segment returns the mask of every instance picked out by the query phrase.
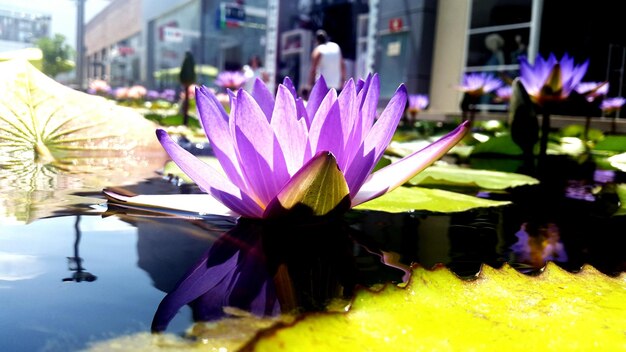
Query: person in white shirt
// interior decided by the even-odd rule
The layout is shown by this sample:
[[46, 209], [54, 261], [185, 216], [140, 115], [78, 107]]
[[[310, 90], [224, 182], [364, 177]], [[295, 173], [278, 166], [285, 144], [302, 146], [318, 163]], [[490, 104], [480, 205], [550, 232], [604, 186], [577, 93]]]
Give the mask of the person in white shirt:
[[316, 37], [317, 45], [312, 53], [312, 62], [309, 77], [309, 87], [311, 87], [320, 76], [323, 76], [329, 88], [334, 88], [340, 92], [346, 79], [346, 70], [345, 65], [339, 45], [329, 40], [326, 32], [320, 29], [316, 33]]
[[267, 83], [269, 77], [267, 72], [263, 69], [261, 58], [257, 55], [253, 55], [249, 60], [248, 64], [244, 65], [242, 69], [244, 76], [246, 80], [243, 87], [246, 91], [251, 92], [254, 85], [255, 80], [258, 78]]

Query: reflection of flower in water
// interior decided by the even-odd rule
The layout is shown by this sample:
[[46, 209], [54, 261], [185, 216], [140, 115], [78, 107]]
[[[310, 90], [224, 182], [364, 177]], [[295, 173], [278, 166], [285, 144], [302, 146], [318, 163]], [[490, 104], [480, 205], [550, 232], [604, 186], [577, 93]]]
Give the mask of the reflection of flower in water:
[[[366, 276], [374, 274], [371, 266], [367, 266], [367, 273], [357, 274], [357, 265], [354, 257], [355, 243], [348, 235], [348, 225], [335, 219], [325, 219], [319, 222], [307, 224], [294, 224], [283, 221], [274, 223], [254, 220], [240, 220], [236, 227], [222, 235], [163, 300], [156, 311], [152, 326], [153, 331], [163, 331], [179, 309], [188, 304], [192, 309], [195, 321], [212, 321], [228, 316], [233, 307], [260, 316], [269, 317], [297, 312], [326, 310], [331, 301], [338, 299], [347, 304], [359, 280], [372, 280]], [[402, 272], [380, 265], [387, 270], [392, 270], [395, 276], [401, 276]]]
[[563, 244], [560, 240], [560, 231], [557, 225], [553, 223], [542, 224], [538, 226], [528, 223], [523, 223], [516, 234], [517, 242], [510, 247], [511, 251], [514, 256], [513, 260], [515, 264], [523, 264], [528, 265], [534, 268], [540, 268], [544, 266], [547, 261], [564, 262], [568, 262], [568, 257]]

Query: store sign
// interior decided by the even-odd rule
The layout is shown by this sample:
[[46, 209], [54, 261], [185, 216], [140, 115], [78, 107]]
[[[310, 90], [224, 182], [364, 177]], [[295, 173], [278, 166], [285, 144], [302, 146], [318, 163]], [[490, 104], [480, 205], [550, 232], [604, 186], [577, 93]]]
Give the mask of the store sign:
[[120, 46], [117, 48], [119, 55], [124, 56], [131, 55], [135, 53], [135, 51], [133, 47], [127, 46]]
[[245, 22], [246, 16], [245, 10], [243, 6], [239, 4], [235, 3], [222, 3], [222, 21], [226, 27], [241, 27], [244, 22]]
[[389, 20], [389, 31], [392, 32], [397, 32], [402, 30], [404, 26], [403, 27], [403, 23], [402, 18], [393, 18]]
[[180, 28], [174, 27], [164, 27], [163, 30], [163, 40], [166, 42], [182, 43], [183, 41], [183, 32]]

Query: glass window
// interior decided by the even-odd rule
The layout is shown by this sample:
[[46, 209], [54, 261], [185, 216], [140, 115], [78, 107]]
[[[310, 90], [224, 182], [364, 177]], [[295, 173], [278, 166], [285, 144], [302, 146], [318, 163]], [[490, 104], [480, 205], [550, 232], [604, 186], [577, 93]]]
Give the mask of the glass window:
[[[186, 51], [191, 51], [197, 59], [200, 53], [200, 1], [194, 1], [174, 11], [169, 13], [154, 21], [154, 44], [153, 48], [154, 52], [154, 70], [153, 74], [166, 71], [168, 69], [180, 67], [182, 63]], [[160, 88], [175, 87], [179, 85], [176, 77], [170, 82], [159, 82]]]
[[532, 0], [474, 0], [472, 3], [471, 23], [470, 28], [478, 28], [504, 25], [508, 24], [530, 22], [531, 18], [531, 12]]

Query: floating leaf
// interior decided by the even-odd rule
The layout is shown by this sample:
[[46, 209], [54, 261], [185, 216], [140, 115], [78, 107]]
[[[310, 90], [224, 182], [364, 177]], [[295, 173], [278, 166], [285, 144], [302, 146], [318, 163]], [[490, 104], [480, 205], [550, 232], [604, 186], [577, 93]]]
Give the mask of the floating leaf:
[[499, 190], [521, 186], [539, 184], [538, 180], [530, 176], [514, 173], [503, 172], [484, 170], [477, 170], [452, 166], [431, 166], [419, 174], [409, 181], [410, 184], [415, 185], [429, 186], [434, 185], [444, 185], [467, 186], [476, 187], [484, 189]]
[[441, 190], [416, 187], [400, 187], [395, 190], [381, 197], [354, 207], [358, 210], [369, 210], [382, 211], [396, 213], [420, 210], [436, 212], [460, 212], [475, 208], [498, 206], [509, 204], [509, 202], [488, 200], [458, 193]]
[[71, 199], [68, 195], [72, 192], [89, 190], [100, 191], [104, 186], [130, 183], [154, 175], [154, 171], [163, 165], [167, 157], [154, 136], [156, 126], [131, 109], [120, 107], [103, 98], [76, 91], [60, 84], [37, 70], [26, 61], [9, 61], [0, 63], [0, 88], [2, 92], [0, 99], [0, 191], [0, 217], [26, 221], [49, 215], [53, 209], [72, 203], [81, 202], [81, 198]]
[[522, 150], [513, 140], [510, 134], [505, 134], [500, 136], [494, 137], [483, 143], [476, 145], [472, 151], [472, 155], [485, 154], [500, 154], [516, 156], [518, 155], [522, 155]]
[[360, 291], [348, 313], [311, 314], [291, 325], [286, 324], [263, 333], [243, 351], [330, 351], [343, 350], [350, 351], [481, 350], [549, 350], [553, 351], [574, 350], [598, 350], [613, 351], [624, 350], [626, 339], [624, 332], [624, 318], [626, 314], [626, 275], [611, 278], [588, 266], [576, 274], [568, 273], [551, 262], [539, 276], [527, 276], [516, 271], [507, 265], [498, 270], [483, 265], [481, 275], [471, 281], [461, 280], [443, 266], [431, 271], [420, 268], [414, 270], [410, 284], [405, 289], [389, 286], [380, 292]]
[[595, 145], [594, 150], [610, 151], [615, 152], [626, 152], [626, 136], [614, 135], [607, 135], [604, 139], [600, 141]]
[[622, 171], [626, 172], [626, 153], [622, 153], [622, 154], [615, 155], [608, 158], [608, 163], [609, 161], [610, 165]]

